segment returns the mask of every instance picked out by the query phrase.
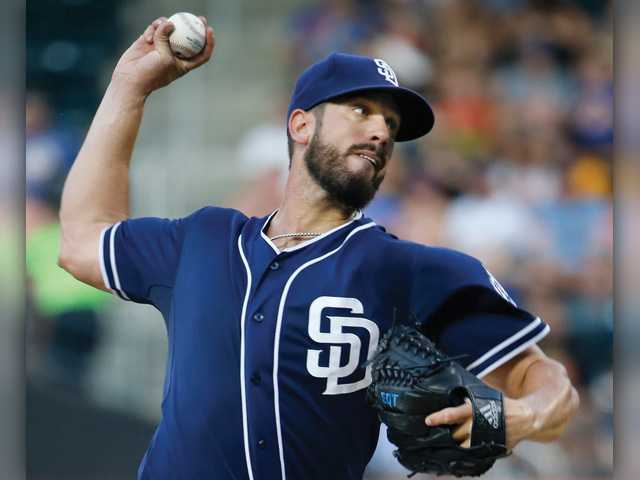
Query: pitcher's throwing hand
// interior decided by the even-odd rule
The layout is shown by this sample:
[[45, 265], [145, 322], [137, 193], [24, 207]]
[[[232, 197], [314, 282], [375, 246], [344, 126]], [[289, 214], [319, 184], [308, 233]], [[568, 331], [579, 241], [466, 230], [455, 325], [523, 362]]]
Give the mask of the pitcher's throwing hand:
[[161, 17], [153, 21], [142, 34], [122, 55], [112, 75], [113, 81], [123, 81], [129, 83], [145, 96], [156, 90], [165, 86], [194, 69], [205, 63], [211, 58], [215, 45], [215, 39], [213, 29], [209, 26], [205, 17], [200, 17], [206, 28], [206, 45], [200, 53], [188, 59], [175, 56], [170, 47], [169, 38], [175, 27], [166, 17]]

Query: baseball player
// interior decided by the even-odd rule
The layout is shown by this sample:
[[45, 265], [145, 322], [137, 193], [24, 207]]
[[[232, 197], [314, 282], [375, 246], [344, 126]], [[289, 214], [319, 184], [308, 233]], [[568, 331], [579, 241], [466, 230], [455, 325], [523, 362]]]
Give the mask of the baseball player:
[[[370, 366], [362, 365], [372, 356], [382, 335], [391, 327], [394, 309], [420, 320], [428, 334], [447, 355], [464, 355], [463, 366], [503, 392], [508, 448], [525, 439], [545, 441], [556, 439], [577, 407], [578, 397], [561, 365], [545, 356], [535, 344], [550, 331], [544, 321], [519, 308], [478, 260], [459, 252], [401, 241], [360, 211], [373, 197], [385, 174], [395, 141], [413, 140], [429, 132], [435, 120], [424, 97], [399, 85], [392, 68], [383, 60], [337, 53], [309, 67], [297, 81], [286, 118], [291, 152], [290, 172], [281, 206], [266, 218], [250, 218], [232, 209], [205, 207], [181, 219], [129, 218], [128, 195], [129, 164], [147, 95], [210, 60], [214, 47], [213, 29], [207, 27], [207, 48], [189, 61], [173, 57], [167, 40], [174, 26], [163, 17], [155, 20], [121, 57], [65, 185], [60, 215], [62, 224], [60, 265], [80, 280], [126, 300], [156, 306], [166, 322], [169, 346], [161, 419], [139, 468], [138, 479], [360, 479], [376, 447], [380, 421], [364, 399], [371, 380]], [[468, 403], [431, 414], [424, 421], [430, 425], [450, 425], [460, 446], [468, 445], [472, 424], [471, 408]]]

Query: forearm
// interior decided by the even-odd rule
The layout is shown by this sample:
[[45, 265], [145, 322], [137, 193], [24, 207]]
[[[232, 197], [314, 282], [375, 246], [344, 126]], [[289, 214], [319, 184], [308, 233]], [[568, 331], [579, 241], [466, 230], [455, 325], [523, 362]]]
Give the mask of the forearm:
[[[204, 51], [189, 59], [179, 59], [172, 53], [168, 39], [175, 26], [162, 17], [152, 22], [121, 56], [114, 70], [111, 82], [103, 98], [81, 149], [68, 176], [63, 192], [60, 212], [61, 238], [58, 264], [78, 279], [97, 288], [108, 289], [102, 277], [102, 260], [99, 245], [104, 227], [129, 217], [129, 166], [135, 142], [142, 119], [145, 99], [150, 93], [167, 85], [181, 76], [207, 62], [211, 57], [214, 46], [213, 29], [206, 27], [206, 45]], [[205, 24], [207, 19], [200, 17]]]
[[[145, 98], [150, 93], [167, 85], [181, 76], [207, 62], [213, 53], [214, 37], [212, 27], [206, 27], [206, 45], [203, 51], [189, 59], [179, 59], [172, 53], [169, 43], [169, 37], [175, 26], [162, 17], [152, 22], [121, 56], [113, 72], [112, 80], [98, 109], [84, 143], [68, 176], [63, 193], [60, 215], [64, 239], [75, 232], [124, 219], [129, 216], [128, 174], [131, 156], [142, 118]], [[206, 18], [200, 17], [201, 21], [206, 25]]]
[[143, 114], [144, 96], [138, 93], [123, 81], [114, 80], [108, 87], [81, 149], [67, 178], [63, 192], [60, 213], [62, 227], [72, 230], [87, 225], [113, 222], [129, 217], [129, 164]]
[[119, 81], [111, 82], [97, 111], [82, 147], [79, 152], [65, 183], [60, 210], [61, 234], [58, 264], [78, 279], [95, 287], [105, 289], [99, 267], [97, 242], [104, 227], [129, 217], [129, 165], [135, 141], [143, 114], [144, 96], [135, 93], [132, 87]]
[[512, 371], [507, 380], [506, 394], [510, 397], [510, 405], [506, 405], [508, 443], [514, 445], [521, 440], [527, 439], [544, 442], [556, 440], [563, 432], [570, 419], [577, 409], [579, 404], [579, 398], [567, 375], [564, 367], [559, 363], [547, 357], [538, 357], [520, 365]]

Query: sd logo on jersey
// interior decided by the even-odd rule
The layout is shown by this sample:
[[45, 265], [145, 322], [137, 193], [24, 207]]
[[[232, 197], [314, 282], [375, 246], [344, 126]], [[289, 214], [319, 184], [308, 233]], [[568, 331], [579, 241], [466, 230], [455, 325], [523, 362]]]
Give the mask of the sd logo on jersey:
[[[348, 309], [353, 315], [363, 314], [363, 304], [357, 299], [353, 298], [322, 296], [313, 301], [309, 310], [308, 334], [316, 342], [329, 345], [329, 361], [327, 366], [320, 366], [320, 355], [322, 350], [309, 349], [307, 353], [307, 370], [314, 377], [327, 379], [324, 395], [346, 394], [365, 388], [371, 383], [371, 366], [366, 367], [364, 378], [356, 382], [339, 384], [339, 379], [347, 377], [354, 373], [360, 363], [360, 356], [362, 344], [360, 337], [356, 334], [343, 331], [343, 327], [360, 327], [369, 335], [367, 359], [371, 358], [377, 348], [379, 337], [379, 327], [372, 321], [363, 317], [340, 316], [328, 316], [330, 323], [330, 328], [328, 332], [321, 331], [321, 322], [323, 309], [332, 308]], [[340, 365], [343, 348], [347, 349], [347, 361], [345, 365]]]

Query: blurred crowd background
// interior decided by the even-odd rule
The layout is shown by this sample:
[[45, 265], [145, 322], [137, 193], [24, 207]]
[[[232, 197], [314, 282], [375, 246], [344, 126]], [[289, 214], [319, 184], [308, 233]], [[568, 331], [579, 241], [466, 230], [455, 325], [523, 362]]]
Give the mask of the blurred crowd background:
[[[540, 346], [566, 366], [581, 395], [581, 409], [564, 437], [554, 445], [526, 443], [488, 474], [488, 478], [611, 479], [613, 464], [613, 225], [612, 186], [613, 122], [613, 57], [612, 2], [592, 0], [360, 0], [236, 2], [194, 0], [180, 3], [179, 9], [206, 15], [215, 29], [218, 44], [212, 63], [151, 96], [134, 156], [132, 175], [132, 209], [134, 216], [183, 216], [206, 203], [234, 207], [250, 215], [262, 216], [277, 208], [288, 167], [285, 118], [288, 96], [300, 71], [336, 49], [383, 58], [394, 68], [401, 84], [423, 92], [436, 110], [436, 127], [426, 138], [396, 146], [385, 183], [365, 213], [403, 239], [462, 250], [481, 259], [520, 305], [545, 319], [552, 331]], [[131, 478], [159, 416], [166, 352], [164, 324], [153, 308], [125, 304], [75, 281], [56, 265], [59, 226], [57, 216], [62, 186], [119, 55], [156, 16], [173, 14], [178, 7], [167, 0], [110, 1], [63, 0], [64, 9], [46, 2], [27, 2], [26, 195], [28, 433], [28, 466], [34, 478], [74, 478], [71, 469], [81, 478]], [[384, 437], [366, 475], [368, 479], [400, 478], [406, 472], [396, 465]], [[104, 443], [103, 457], [78, 466], [76, 448], [96, 448], [95, 437]], [[54, 429], [56, 445], [47, 440]]]

